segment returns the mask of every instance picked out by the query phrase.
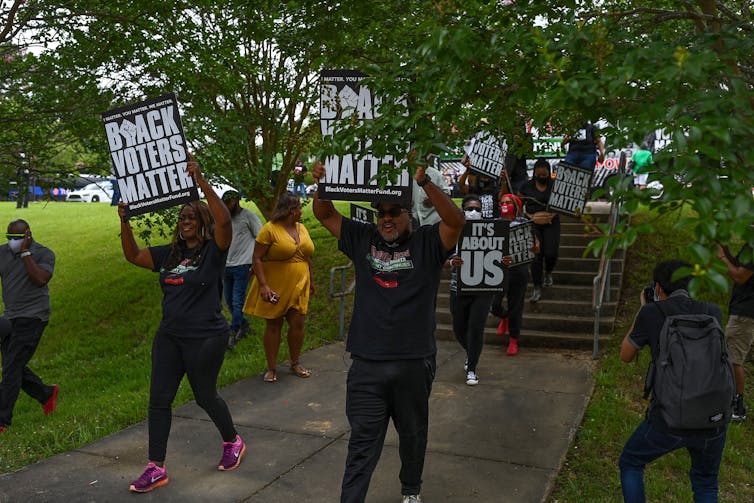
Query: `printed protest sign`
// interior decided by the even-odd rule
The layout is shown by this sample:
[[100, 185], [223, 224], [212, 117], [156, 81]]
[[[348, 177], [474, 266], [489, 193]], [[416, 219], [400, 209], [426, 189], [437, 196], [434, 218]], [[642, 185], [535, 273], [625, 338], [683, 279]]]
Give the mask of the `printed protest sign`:
[[[326, 173], [324, 178], [318, 182], [318, 196], [324, 200], [341, 200], [376, 201], [400, 204], [409, 204], [411, 199], [411, 177], [406, 169], [384, 187], [380, 187], [376, 177], [377, 173], [389, 167], [401, 167], [409, 150], [382, 157], [377, 157], [371, 153], [371, 139], [364, 139], [358, 152], [348, 152], [327, 157], [324, 163]], [[335, 135], [338, 120], [345, 119], [359, 121], [371, 120], [379, 115], [380, 98], [360, 82], [368, 76], [362, 72], [351, 70], [323, 70], [320, 74], [321, 84], [320, 107], [320, 124], [323, 137]]]
[[353, 220], [366, 223], [375, 223], [375, 211], [355, 204], [350, 204], [350, 218]]
[[507, 255], [510, 255], [512, 260], [509, 267], [529, 263], [534, 260], [535, 254], [531, 251], [535, 244], [535, 239], [533, 229], [533, 222], [530, 221], [525, 223], [512, 224], [509, 231], [508, 250]]
[[568, 215], [577, 215], [583, 213], [589, 193], [593, 175], [593, 171], [568, 163], [562, 161], [558, 163], [556, 176], [548, 202], [547, 211], [560, 213]]
[[458, 274], [458, 293], [464, 293], [499, 292], [503, 287], [504, 271], [502, 259], [508, 249], [509, 228], [510, 222], [503, 220], [482, 220], [480, 221], [468, 221], [465, 225], [458, 243], [458, 254], [463, 261]]
[[179, 113], [175, 94], [171, 93], [141, 102], [111, 110], [101, 114], [109, 146], [113, 172], [118, 184], [122, 201], [128, 203], [128, 215], [133, 216], [169, 207], [199, 199], [196, 183], [185, 171], [187, 162], [187, 148]]
[[507, 149], [507, 145], [505, 140], [501, 141], [490, 133], [486, 131], [482, 131], [476, 135], [472, 143], [469, 154], [470, 169], [476, 173], [488, 176], [496, 180], [501, 178]]

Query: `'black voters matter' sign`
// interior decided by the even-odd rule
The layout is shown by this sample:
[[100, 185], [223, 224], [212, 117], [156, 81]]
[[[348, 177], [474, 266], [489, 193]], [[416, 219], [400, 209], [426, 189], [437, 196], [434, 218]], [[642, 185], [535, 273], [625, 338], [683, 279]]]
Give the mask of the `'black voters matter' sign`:
[[375, 219], [375, 211], [355, 204], [350, 204], [350, 218], [353, 220], [365, 223], [374, 223]]
[[122, 201], [128, 203], [128, 215], [133, 216], [200, 199], [195, 181], [185, 172], [187, 161], [187, 148], [179, 113], [175, 94], [172, 93], [138, 103], [110, 110], [101, 115], [108, 140], [114, 175], [117, 179]]
[[[327, 157], [324, 163], [326, 173], [324, 178], [318, 182], [318, 196], [325, 200], [342, 200], [375, 201], [409, 204], [411, 197], [411, 177], [406, 169], [394, 180], [383, 188], [379, 186], [375, 176], [385, 166], [400, 166], [404, 163], [408, 148], [403, 152], [376, 158], [371, 151], [371, 139], [366, 139], [362, 142], [360, 151]], [[337, 121], [344, 119], [360, 121], [371, 120], [379, 115], [380, 98], [374, 95], [369, 88], [359, 83], [368, 76], [362, 72], [351, 70], [324, 70], [320, 73], [321, 85], [320, 108], [320, 124], [323, 137], [335, 135]]]
[[503, 286], [504, 273], [502, 261], [503, 256], [507, 254], [510, 221], [502, 220], [479, 220], [475, 221], [467, 221], [458, 242], [458, 254], [463, 262], [459, 270], [457, 287], [459, 293], [469, 293], [496, 292], [501, 290]]
[[571, 215], [583, 214], [593, 175], [593, 171], [560, 161], [558, 164], [556, 176], [548, 202], [547, 211]]
[[511, 263], [508, 267], [529, 263], [534, 260], [535, 254], [532, 250], [535, 244], [535, 239], [533, 231], [533, 222], [529, 221], [525, 223], [519, 223], [513, 222], [510, 227], [508, 245], [508, 251], [507, 255], [511, 255]]
[[469, 155], [470, 169], [481, 174], [486, 175], [496, 180], [501, 178], [507, 147], [505, 140], [501, 143], [497, 138], [487, 131], [482, 131], [475, 136]]

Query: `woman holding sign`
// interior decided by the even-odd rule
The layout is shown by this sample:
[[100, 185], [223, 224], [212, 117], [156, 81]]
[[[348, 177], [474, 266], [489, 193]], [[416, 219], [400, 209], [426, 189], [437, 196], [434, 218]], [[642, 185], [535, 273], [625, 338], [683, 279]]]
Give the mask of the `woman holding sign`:
[[300, 364], [299, 360], [304, 338], [304, 322], [313, 285], [311, 262], [315, 247], [304, 225], [300, 221], [302, 212], [300, 198], [287, 191], [280, 196], [270, 221], [265, 224], [256, 239], [253, 258], [253, 272], [255, 276], [242, 311], [266, 319], [264, 345], [268, 368], [263, 377], [265, 382], [277, 382], [276, 364], [281, 341], [281, 334], [284, 320], [288, 323], [287, 339], [290, 353], [290, 372], [299, 377], [307, 379], [312, 373]]
[[546, 211], [553, 183], [551, 176], [551, 167], [548, 161], [544, 159], [538, 159], [534, 166], [534, 177], [523, 186], [519, 195], [525, 202], [525, 216], [534, 221], [535, 233], [540, 242], [540, 249], [531, 265], [531, 271], [534, 288], [529, 300], [536, 303], [541, 299], [542, 287], [552, 286], [553, 282], [552, 274], [558, 259], [560, 238], [560, 220], [558, 214]]
[[169, 479], [164, 465], [172, 417], [172, 404], [183, 376], [187, 376], [198, 405], [205, 410], [217, 428], [223, 440], [223, 454], [217, 468], [222, 471], [235, 469], [240, 463], [247, 447], [236, 431], [228, 407], [217, 391], [217, 378], [224, 359], [228, 337], [229, 327], [222, 313], [221, 297], [225, 264], [232, 236], [231, 219], [228, 209], [205, 179], [194, 157], [190, 154], [186, 169], [206, 196], [208, 202], [194, 201], [182, 206], [170, 245], [139, 248], [126, 215], [126, 203], [119, 203], [122, 248], [126, 260], [136, 265], [159, 273], [159, 281], [163, 292], [162, 319], [152, 346], [152, 364], [148, 420], [149, 442], [149, 461], [143, 474], [130, 485], [130, 491], [144, 493], [167, 484]]
[[[528, 264], [514, 265], [512, 255], [503, 256], [503, 264], [506, 268], [505, 271], [504, 290], [493, 297], [491, 307], [492, 314], [501, 318], [497, 331], [498, 335], [503, 336], [507, 333], [509, 337], [506, 355], [513, 356], [518, 353], [518, 344], [521, 331], [525, 301], [525, 294], [528, 281]], [[524, 223], [529, 223], [528, 219], [522, 217], [522, 201], [516, 196], [512, 194], [503, 194], [500, 198], [500, 211], [502, 219], [511, 221], [511, 228]], [[530, 250], [535, 254], [539, 252], [539, 241], [535, 236], [534, 247]], [[503, 306], [503, 301], [507, 296], [507, 310]]]

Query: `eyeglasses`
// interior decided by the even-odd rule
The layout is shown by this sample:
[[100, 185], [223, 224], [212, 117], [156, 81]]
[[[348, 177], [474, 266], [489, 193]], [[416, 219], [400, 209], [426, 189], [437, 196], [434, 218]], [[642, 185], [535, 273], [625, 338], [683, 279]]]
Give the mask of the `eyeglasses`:
[[7, 233], [6, 236], [7, 240], [21, 240], [25, 238], [27, 236], [24, 234], [17, 234]]
[[378, 209], [377, 214], [378, 218], [383, 218], [387, 215], [393, 218], [396, 218], [405, 212], [408, 212], [408, 210], [398, 207], [394, 207], [388, 210]]
[[481, 212], [481, 207], [473, 206], [467, 206], [463, 208], [463, 211], [477, 211]]

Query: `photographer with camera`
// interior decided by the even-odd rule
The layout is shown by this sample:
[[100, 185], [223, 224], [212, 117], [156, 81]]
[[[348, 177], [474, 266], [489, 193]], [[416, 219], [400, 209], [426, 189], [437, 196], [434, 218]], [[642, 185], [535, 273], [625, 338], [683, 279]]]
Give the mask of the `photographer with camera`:
[[654, 268], [652, 292], [645, 288], [641, 295], [641, 307], [621, 345], [620, 357], [625, 363], [634, 360], [643, 347], [649, 345], [652, 358], [645, 385], [645, 399], [652, 391], [652, 397], [645, 418], [626, 443], [619, 461], [621, 484], [625, 502], [645, 502], [643, 474], [647, 464], [673, 450], [686, 448], [691, 458], [690, 478], [695, 501], [717, 501], [719, 468], [725, 442], [733, 395], [732, 369], [727, 360], [727, 350], [720, 325], [722, 316], [720, 308], [710, 303], [693, 301], [687, 292], [690, 275], [673, 280], [673, 273], [690, 265], [677, 259], [660, 263]]

